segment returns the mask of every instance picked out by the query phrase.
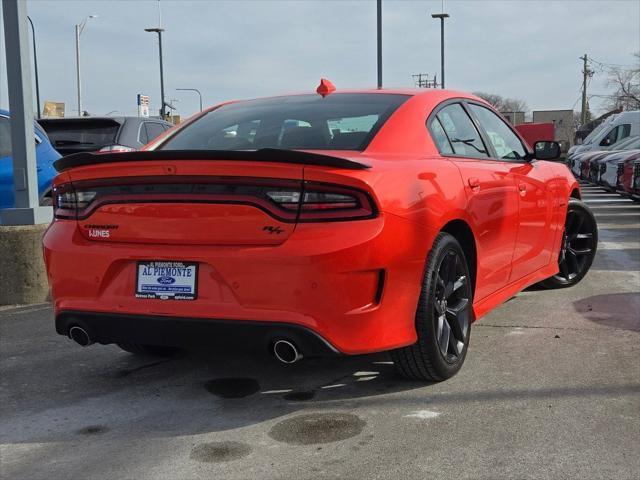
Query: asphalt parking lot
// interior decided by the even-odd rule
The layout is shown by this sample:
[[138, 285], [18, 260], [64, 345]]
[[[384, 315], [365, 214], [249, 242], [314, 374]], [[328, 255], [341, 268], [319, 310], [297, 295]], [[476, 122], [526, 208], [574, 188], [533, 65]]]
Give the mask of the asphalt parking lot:
[[469, 356], [461, 372], [448, 382], [430, 385], [406, 381], [397, 376], [386, 354], [329, 360], [311, 359], [286, 367], [264, 356], [249, 356], [243, 351], [211, 352], [198, 350], [167, 359], [138, 358], [111, 346], [80, 347], [55, 333], [49, 305], [0, 309], [1, 383], [1, 477], [9, 479], [176, 479], [224, 478], [237, 479], [395, 478], [552, 479], [638, 479], [640, 469], [640, 205], [594, 186], [582, 190], [600, 225], [599, 251], [591, 271], [582, 283], [569, 290], [523, 292], [473, 326]]

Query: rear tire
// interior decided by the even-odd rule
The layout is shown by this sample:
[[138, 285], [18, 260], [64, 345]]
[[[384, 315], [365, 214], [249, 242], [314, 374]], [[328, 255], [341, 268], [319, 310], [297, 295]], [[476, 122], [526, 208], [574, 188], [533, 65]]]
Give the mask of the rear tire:
[[416, 314], [416, 329], [418, 340], [415, 344], [389, 352], [396, 367], [401, 374], [409, 379], [431, 381], [442, 381], [451, 377], [457, 373], [464, 362], [468, 348], [472, 315], [472, 288], [468, 266], [463, 250], [457, 240], [448, 233], [440, 233], [436, 238], [432, 249], [429, 255]]
[[569, 202], [561, 248], [558, 259], [559, 273], [539, 283], [542, 288], [551, 289], [564, 288], [573, 286], [580, 282], [588, 272], [593, 262], [597, 250], [598, 236], [597, 222], [591, 210], [582, 201], [571, 198]]
[[134, 343], [117, 343], [118, 347], [127, 352], [132, 354], [149, 356], [164, 357], [169, 357], [175, 355], [179, 350], [178, 348], [166, 346], [145, 345]]

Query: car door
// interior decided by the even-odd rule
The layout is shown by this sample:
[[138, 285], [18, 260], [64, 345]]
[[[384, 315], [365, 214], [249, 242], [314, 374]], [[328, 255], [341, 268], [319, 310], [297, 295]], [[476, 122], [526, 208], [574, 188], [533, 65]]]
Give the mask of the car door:
[[461, 174], [468, 202], [467, 211], [476, 237], [477, 255], [477, 271], [475, 301], [481, 300], [508, 284], [511, 271], [512, 258], [516, 241], [518, 216], [518, 194], [513, 176], [510, 172], [513, 165], [490, 158], [490, 152], [461, 101], [445, 103], [431, 114], [428, 121], [429, 130], [442, 156], [449, 158], [458, 168]]
[[513, 253], [513, 264], [509, 281], [513, 282], [548, 265], [550, 261], [555, 238], [552, 231], [553, 199], [549, 184], [554, 175], [551, 164], [541, 161], [528, 161], [526, 147], [509, 125], [493, 111], [482, 105], [470, 102], [466, 105], [477, 122], [490, 147], [492, 158], [508, 166], [510, 176], [514, 181], [517, 189], [518, 217], [517, 236]]

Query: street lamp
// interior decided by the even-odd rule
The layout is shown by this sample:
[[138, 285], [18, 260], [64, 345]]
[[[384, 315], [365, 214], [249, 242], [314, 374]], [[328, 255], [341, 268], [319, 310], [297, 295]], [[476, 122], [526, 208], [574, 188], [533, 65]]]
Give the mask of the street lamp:
[[85, 27], [88, 20], [94, 18], [98, 18], [98, 15], [89, 15], [79, 24], [75, 25], [76, 49], [77, 81], [77, 104], [78, 116], [82, 116], [81, 88], [80, 57], [80, 37]]
[[34, 24], [29, 16], [26, 16], [31, 26], [32, 32], [33, 53], [34, 57], [34, 64], [35, 82], [36, 92], [37, 114], [37, 118], [39, 119], [41, 118], [40, 95], [39, 87], [38, 68], [37, 57], [36, 40]]
[[159, 48], [159, 55], [160, 77], [161, 99], [161, 104], [160, 115], [162, 119], [166, 119], [165, 110], [165, 97], [164, 88], [163, 65], [162, 42], [162, 33], [165, 29], [157, 27], [158, 28], [147, 28], [143, 29], [147, 32], [156, 33], [158, 34]]
[[445, 87], [445, 68], [444, 31], [444, 22], [446, 18], [449, 18], [449, 15], [446, 13], [442, 13], [438, 14], [431, 14], [432, 18], [437, 19], [439, 18], [441, 22], [441, 88], [444, 89]]
[[383, 84], [382, 61], [382, 0], [377, 0], [377, 88], [381, 89]]
[[201, 111], [203, 110], [203, 105], [201, 92], [197, 89], [193, 88], [176, 88], [176, 90], [183, 91], [192, 91], [197, 93], [199, 97], [200, 112]]

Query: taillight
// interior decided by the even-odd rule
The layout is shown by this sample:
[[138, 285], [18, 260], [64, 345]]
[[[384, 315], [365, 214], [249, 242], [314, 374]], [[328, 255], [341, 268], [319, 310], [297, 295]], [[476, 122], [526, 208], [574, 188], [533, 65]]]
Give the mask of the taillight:
[[371, 197], [363, 191], [354, 188], [337, 185], [293, 180], [282, 180], [233, 177], [184, 177], [180, 179], [161, 177], [133, 177], [128, 179], [118, 178], [75, 182], [55, 186], [52, 193], [55, 217], [61, 219], [85, 219], [101, 206], [109, 204], [185, 202], [189, 203], [248, 204], [261, 209], [277, 219], [288, 223], [352, 220], [372, 218], [377, 215], [377, 209]]
[[118, 153], [125, 152], [129, 152], [134, 151], [137, 149], [130, 147], [116, 144], [114, 145], [105, 146], [98, 151], [101, 152]]
[[53, 188], [52, 195], [54, 210], [54, 216], [57, 218], [72, 219], [76, 219], [79, 212], [86, 210], [99, 193], [97, 191], [87, 190], [76, 191], [72, 184], [66, 183]]
[[359, 190], [341, 186], [305, 183], [304, 192], [300, 207], [299, 222], [350, 220], [373, 218], [377, 213], [375, 205], [367, 193]]

